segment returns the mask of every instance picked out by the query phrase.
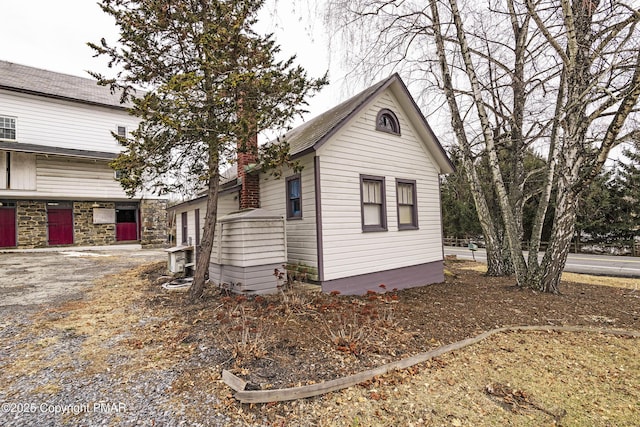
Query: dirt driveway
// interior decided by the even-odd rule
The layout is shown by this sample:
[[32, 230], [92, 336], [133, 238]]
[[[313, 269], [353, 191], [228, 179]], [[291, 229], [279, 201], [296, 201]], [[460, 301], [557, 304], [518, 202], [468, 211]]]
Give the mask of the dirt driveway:
[[75, 247], [67, 250], [56, 251], [14, 252], [0, 253], [0, 307], [7, 308], [11, 306], [26, 306], [58, 302], [62, 300], [79, 297], [83, 291], [94, 280], [105, 275], [122, 271], [146, 263], [166, 259], [166, 253], [161, 249], [136, 249], [122, 248], [78, 251]]

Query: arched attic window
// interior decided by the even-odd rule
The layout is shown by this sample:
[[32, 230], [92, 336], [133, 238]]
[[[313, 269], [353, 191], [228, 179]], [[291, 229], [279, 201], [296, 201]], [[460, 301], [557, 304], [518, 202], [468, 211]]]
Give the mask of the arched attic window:
[[399, 122], [395, 114], [391, 110], [387, 109], [383, 109], [378, 112], [376, 120], [376, 130], [377, 130], [397, 135], [400, 135], [400, 127]]

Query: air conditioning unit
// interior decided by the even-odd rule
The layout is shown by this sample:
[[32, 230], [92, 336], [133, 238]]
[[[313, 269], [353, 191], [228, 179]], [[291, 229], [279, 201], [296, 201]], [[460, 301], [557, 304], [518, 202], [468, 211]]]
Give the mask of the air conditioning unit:
[[175, 247], [173, 248], [167, 249], [168, 255], [168, 268], [169, 272], [174, 273], [180, 273], [184, 272], [186, 261], [186, 257], [187, 255], [185, 249], [180, 247]]

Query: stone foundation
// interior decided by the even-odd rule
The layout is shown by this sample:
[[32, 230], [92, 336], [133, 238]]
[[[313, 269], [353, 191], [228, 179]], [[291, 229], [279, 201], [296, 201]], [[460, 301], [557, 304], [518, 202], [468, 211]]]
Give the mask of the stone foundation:
[[18, 247], [23, 248], [33, 248], [44, 247], [48, 245], [47, 224], [47, 218], [46, 205], [44, 201], [18, 201], [16, 205], [17, 227], [17, 232], [18, 236], [17, 243]]
[[141, 232], [141, 244], [143, 248], [158, 248], [167, 246], [167, 233], [168, 225], [167, 204], [167, 200], [142, 200], [140, 206], [140, 215], [142, 223]]
[[[93, 207], [115, 209], [116, 202], [75, 201], [73, 205], [74, 239], [74, 246], [103, 246], [116, 244], [116, 224], [93, 224]], [[47, 216], [46, 201], [34, 200], [29, 201], [16, 201], [17, 236], [17, 247], [22, 249], [39, 248], [48, 246]], [[142, 200], [139, 207], [140, 211], [141, 233], [140, 244], [145, 248], [167, 247], [167, 200]]]
[[74, 222], [74, 241], [76, 245], [84, 245], [93, 246], [110, 245], [116, 243], [116, 228], [115, 224], [93, 224], [93, 208], [95, 207], [111, 209], [115, 209], [115, 203], [111, 202], [98, 202], [94, 207], [94, 202], [74, 202], [73, 206]]

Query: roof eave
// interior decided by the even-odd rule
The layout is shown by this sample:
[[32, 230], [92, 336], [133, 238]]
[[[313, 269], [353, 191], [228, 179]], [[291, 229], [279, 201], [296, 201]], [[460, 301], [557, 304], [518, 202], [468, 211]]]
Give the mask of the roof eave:
[[422, 112], [411, 95], [407, 87], [399, 77], [395, 80], [396, 86], [405, 96], [403, 97], [410, 102], [410, 106], [413, 111], [414, 115], [418, 120], [432, 142], [436, 152], [431, 152], [438, 166], [440, 174], [449, 174], [455, 172], [456, 168], [449, 158], [442, 145], [430, 126]]
[[117, 157], [117, 153], [82, 150], [45, 146], [34, 144], [27, 144], [18, 142], [4, 141], [0, 140], [0, 150], [18, 152], [64, 157], [79, 158], [95, 160], [109, 161], [113, 160]]
[[93, 101], [86, 100], [43, 92], [24, 88], [18, 87], [9, 86], [0, 84], [0, 88], [8, 91], [31, 95], [35, 96], [39, 96], [52, 99], [60, 100], [88, 105], [96, 106], [123, 111], [129, 110], [127, 109], [131, 108], [124, 105], [118, 105]]

